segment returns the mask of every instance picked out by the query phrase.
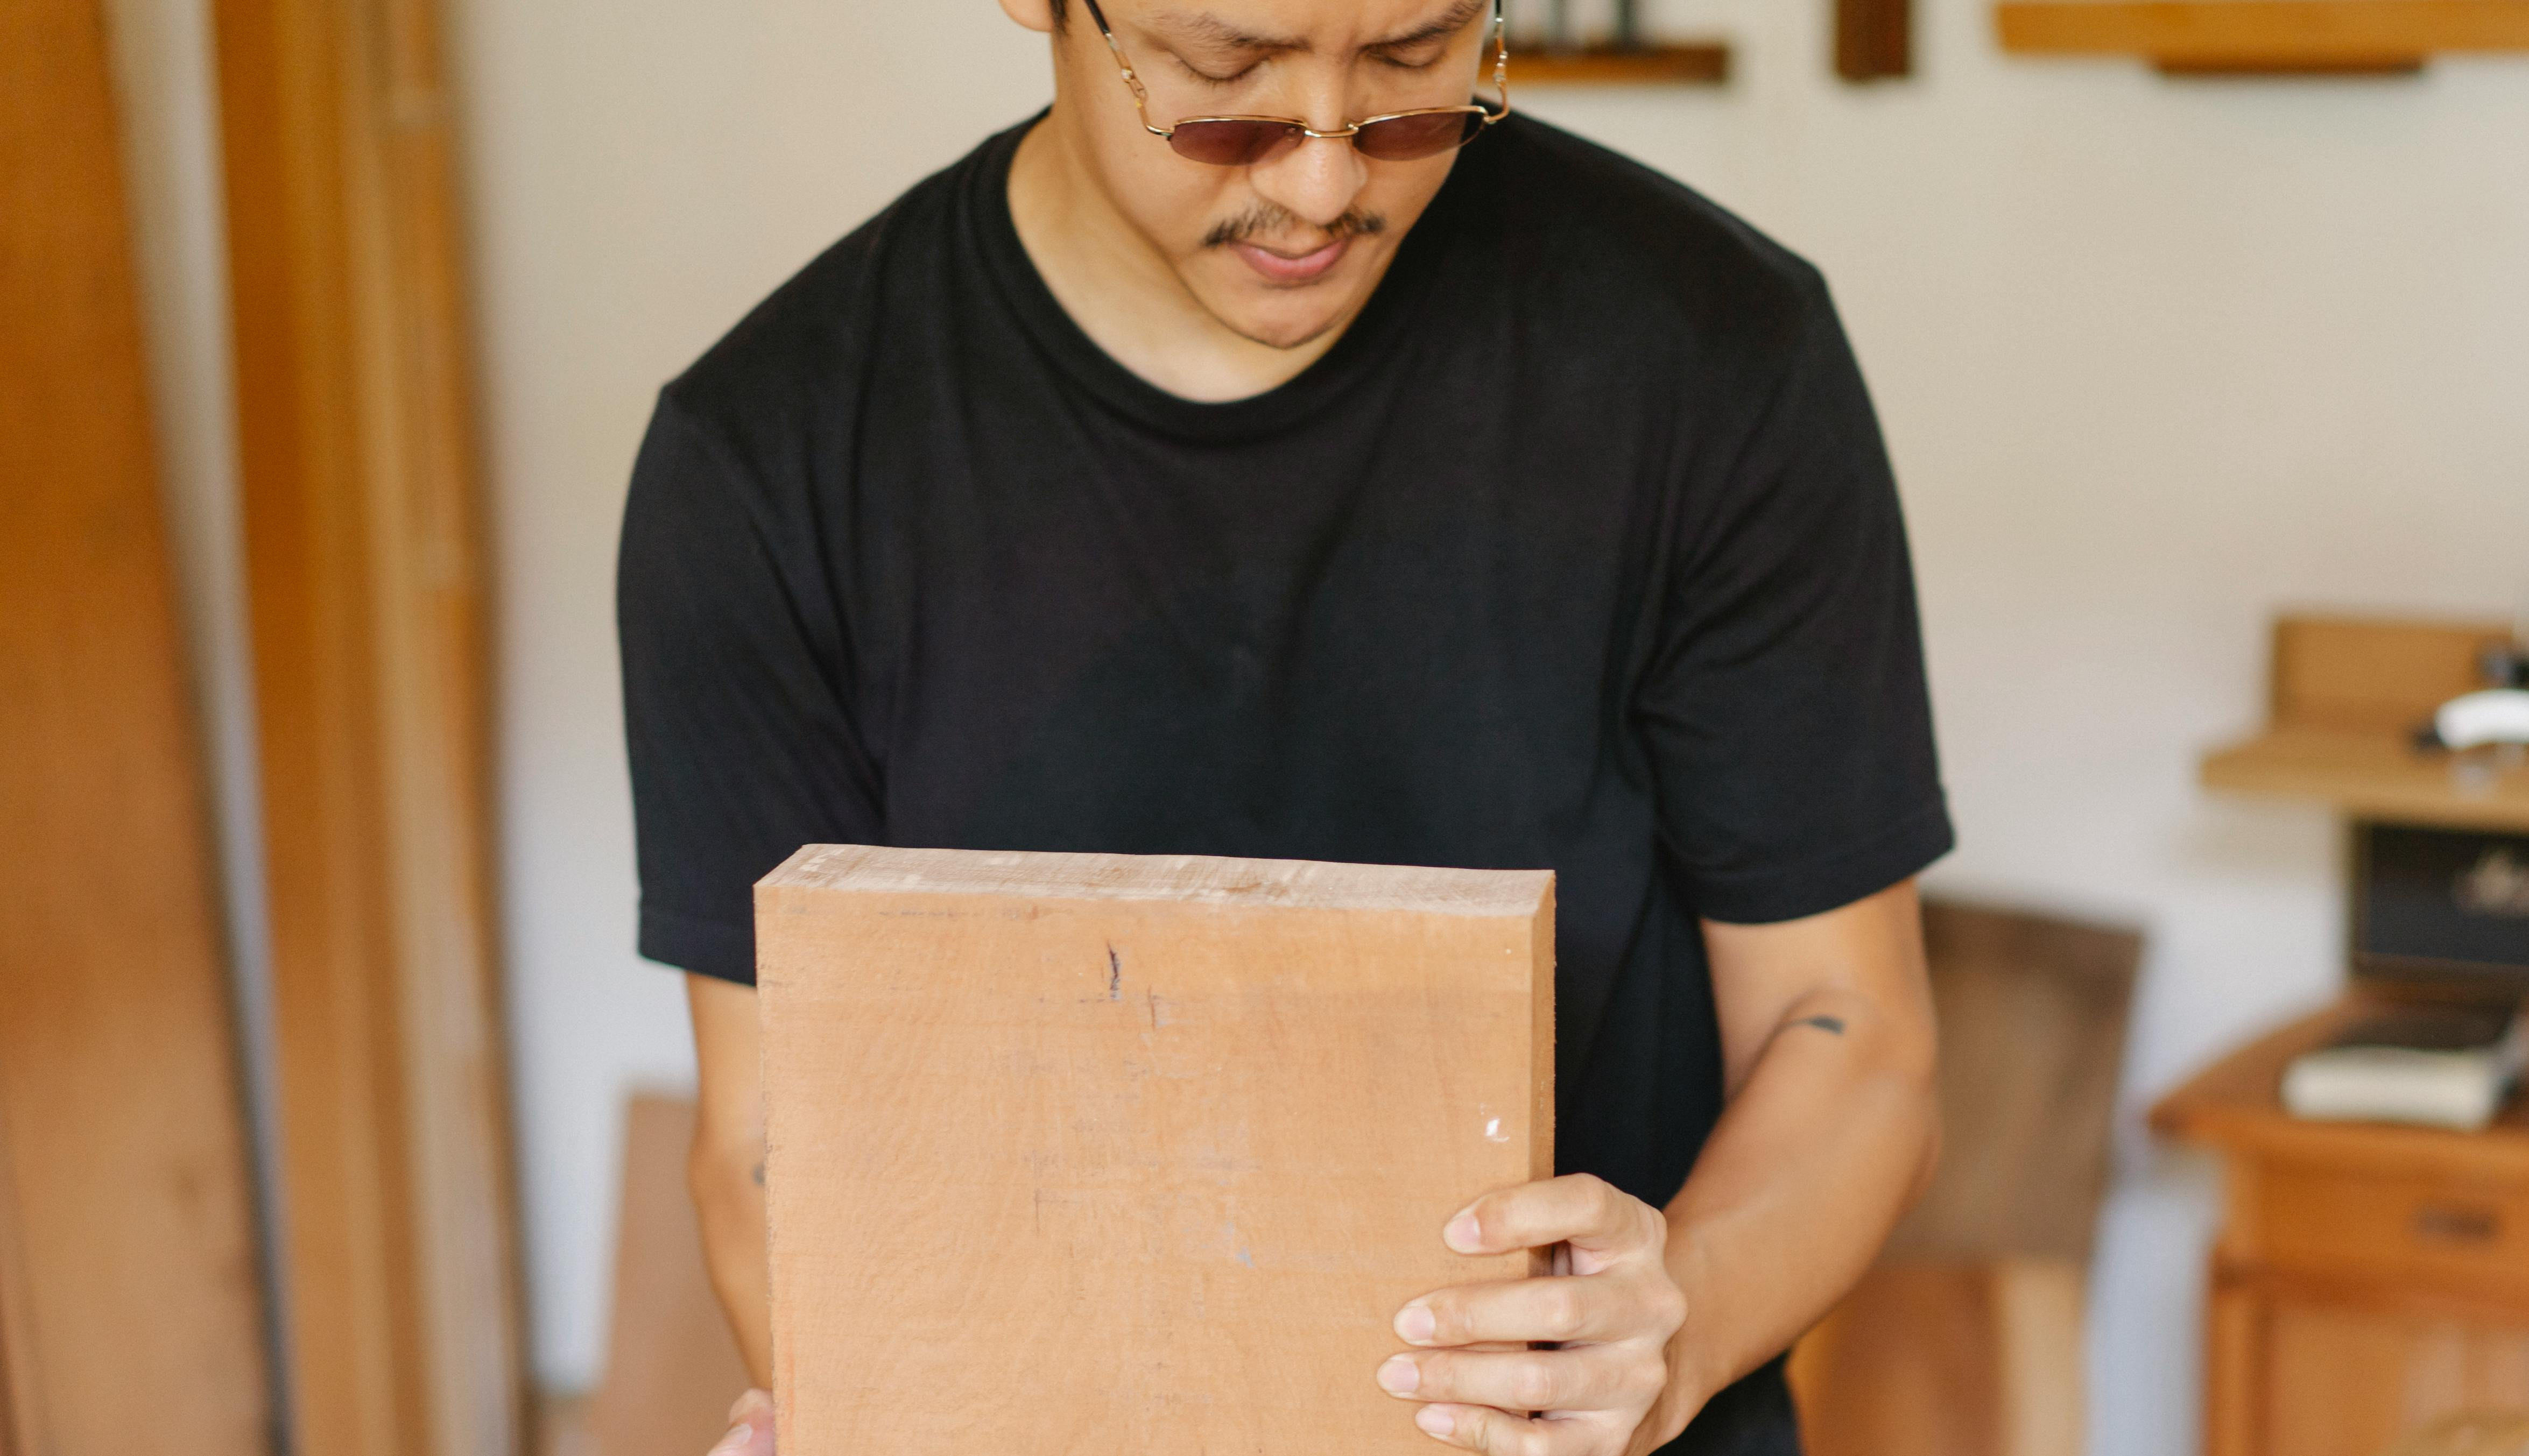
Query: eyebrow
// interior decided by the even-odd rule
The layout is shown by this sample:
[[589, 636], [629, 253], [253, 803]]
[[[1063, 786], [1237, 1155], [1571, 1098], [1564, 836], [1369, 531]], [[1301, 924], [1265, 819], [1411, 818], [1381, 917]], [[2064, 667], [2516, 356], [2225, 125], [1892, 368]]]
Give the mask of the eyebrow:
[[[1306, 53], [1314, 49], [1306, 39], [1248, 30], [1208, 13], [1164, 12], [1147, 22], [1155, 28], [1171, 32], [1180, 39], [1239, 50]], [[1447, 12], [1432, 21], [1363, 45], [1365, 51], [1405, 49], [1459, 31], [1486, 8], [1490, 0], [1457, 0]]]

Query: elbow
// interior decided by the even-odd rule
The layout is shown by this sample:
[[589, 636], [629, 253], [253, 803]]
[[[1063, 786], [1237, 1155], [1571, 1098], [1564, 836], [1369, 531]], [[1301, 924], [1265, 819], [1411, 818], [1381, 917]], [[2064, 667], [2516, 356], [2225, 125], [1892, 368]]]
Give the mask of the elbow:
[[764, 1139], [715, 1128], [707, 1122], [699, 1125], [688, 1153], [686, 1168], [687, 1188], [707, 1236], [736, 1218], [753, 1219], [761, 1216], [766, 1151]]
[[1929, 1190], [1937, 1171], [1944, 1144], [1944, 1124], [1939, 1086], [1938, 1033], [1927, 1016], [1917, 1030], [1903, 1040], [1908, 1044], [1894, 1059], [1890, 1072], [1910, 1114], [1909, 1120], [1915, 1130], [1915, 1164], [1905, 1195], [1904, 1207], [1910, 1209]]

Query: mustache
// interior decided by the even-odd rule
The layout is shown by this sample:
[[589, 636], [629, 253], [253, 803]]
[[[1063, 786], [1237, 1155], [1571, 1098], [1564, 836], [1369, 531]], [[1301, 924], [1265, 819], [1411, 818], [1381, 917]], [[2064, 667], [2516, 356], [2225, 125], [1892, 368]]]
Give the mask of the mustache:
[[[1205, 247], [1220, 247], [1306, 225], [1293, 213], [1277, 204], [1261, 202], [1245, 211], [1216, 223], [1205, 237]], [[1353, 208], [1324, 228], [1328, 243], [1345, 238], [1374, 236], [1386, 230], [1386, 219], [1381, 215]]]

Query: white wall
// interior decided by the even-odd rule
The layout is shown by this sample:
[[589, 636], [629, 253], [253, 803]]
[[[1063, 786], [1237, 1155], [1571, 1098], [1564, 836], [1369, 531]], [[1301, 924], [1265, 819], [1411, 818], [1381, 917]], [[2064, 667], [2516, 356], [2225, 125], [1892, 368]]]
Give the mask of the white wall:
[[[1857, 92], [1827, 78], [1823, 0], [1694, 0], [1741, 39], [1741, 81], [1722, 92], [1522, 94], [1523, 103], [1689, 179], [1825, 266], [1879, 397], [1911, 509], [1950, 782], [1965, 844], [1937, 876], [1945, 888], [2134, 919], [2154, 937], [2129, 1075], [2128, 1111], [2207, 1055], [2334, 985], [2333, 837], [2316, 811], [2209, 802], [2190, 785], [2196, 750], [2254, 719], [2267, 616], [2292, 602], [2508, 612], [2529, 582], [2529, 61], [2450, 62], [2414, 81], [2177, 82], [2128, 65], [2006, 62], [1988, 42], [1984, 0], [1927, 0], [1921, 80]], [[457, 0], [492, 472], [497, 501], [508, 927], [539, 1368], [566, 1385], [597, 1374], [620, 1092], [690, 1076], [677, 985], [630, 953], [634, 894], [610, 620], [612, 550], [623, 480], [655, 389], [811, 253], [1048, 92], [1040, 49], [983, 1]], [[2129, 1115], [2097, 1284], [2094, 1426], [2099, 1456], [2167, 1456], [2193, 1448], [2198, 1264], [2211, 1211], [2206, 1168], [2148, 1147]]]

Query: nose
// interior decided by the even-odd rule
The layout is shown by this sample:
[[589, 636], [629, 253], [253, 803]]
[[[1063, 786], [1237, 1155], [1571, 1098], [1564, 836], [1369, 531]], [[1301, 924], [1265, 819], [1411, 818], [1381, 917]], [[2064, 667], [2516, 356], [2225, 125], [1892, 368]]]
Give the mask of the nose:
[[1308, 138], [1282, 155], [1249, 168], [1251, 184], [1262, 197], [1306, 222], [1326, 229], [1344, 216], [1368, 181], [1368, 165], [1348, 137], [1336, 138]]

